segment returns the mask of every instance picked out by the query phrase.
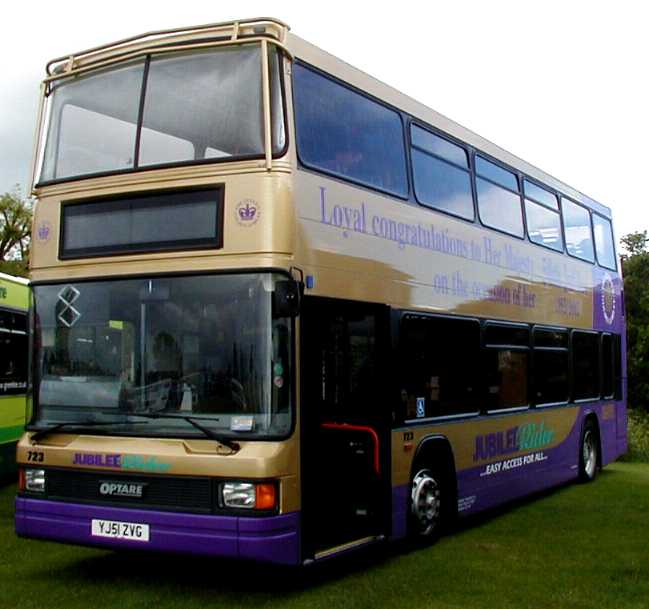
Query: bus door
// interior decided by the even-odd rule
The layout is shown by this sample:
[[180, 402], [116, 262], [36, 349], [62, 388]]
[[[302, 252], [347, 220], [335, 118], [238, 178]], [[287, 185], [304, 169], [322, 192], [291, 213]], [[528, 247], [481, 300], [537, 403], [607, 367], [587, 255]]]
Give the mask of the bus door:
[[304, 301], [301, 317], [302, 430], [303, 544], [306, 558], [317, 558], [358, 544], [367, 543], [388, 532], [390, 503], [389, 452], [390, 407], [385, 370], [385, 364], [389, 333], [389, 308], [384, 306], [308, 297]]

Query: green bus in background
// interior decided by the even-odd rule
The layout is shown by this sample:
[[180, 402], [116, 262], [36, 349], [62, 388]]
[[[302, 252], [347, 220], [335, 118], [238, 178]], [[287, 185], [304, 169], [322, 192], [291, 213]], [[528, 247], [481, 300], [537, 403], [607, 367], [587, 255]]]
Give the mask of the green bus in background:
[[16, 472], [15, 452], [16, 442], [23, 433], [25, 420], [28, 361], [28, 328], [27, 319], [29, 304], [29, 282], [25, 279], [0, 273], [0, 480], [5, 479]]

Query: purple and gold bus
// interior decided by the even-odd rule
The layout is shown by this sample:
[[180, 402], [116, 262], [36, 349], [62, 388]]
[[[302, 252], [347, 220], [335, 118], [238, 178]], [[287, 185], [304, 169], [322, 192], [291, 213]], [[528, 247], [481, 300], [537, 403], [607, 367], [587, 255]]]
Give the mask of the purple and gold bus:
[[625, 324], [621, 282], [610, 209], [440, 115], [293, 35], [285, 24], [272, 19], [257, 19], [150, 33], [56, 59], [48, 63], [38, 124], [33, 188], [37, 201], [33, 239], [32, 379], [27, 430], [18, 445], [20, 479], [15, 525], [19, 536], [101, 547], [177, 551], [296, 565], [324, 559], [363, 546], [406, 537], [434, 539], [450, 521], [570, 480], [588, 481], [626, 450]]

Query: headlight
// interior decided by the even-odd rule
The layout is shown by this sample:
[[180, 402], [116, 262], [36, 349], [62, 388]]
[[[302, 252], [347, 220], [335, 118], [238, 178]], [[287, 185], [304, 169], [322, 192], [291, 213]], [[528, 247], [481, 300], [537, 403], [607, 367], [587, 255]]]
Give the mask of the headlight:
[[25, 469], [25, 490], [31, 492], [45, 492], [45, 470], [41, 469]]
[[223, 502], [226, 507], [239, 508], [255, 508], [256, 493], [254, 484], [241, 482], [229, 482], [222, 485], [222, 492]]
[[276, 508], [277, 497], [275, 484], [269, 483], [256, 483], [232, 481], [221, 484], [221, 494], [223, 505], [230, 508], [271, 510]]

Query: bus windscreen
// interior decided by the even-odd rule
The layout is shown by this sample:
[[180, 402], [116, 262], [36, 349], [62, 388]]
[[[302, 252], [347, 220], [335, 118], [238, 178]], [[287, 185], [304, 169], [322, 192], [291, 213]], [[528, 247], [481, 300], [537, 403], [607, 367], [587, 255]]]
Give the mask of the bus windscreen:
[[[186, 418], [190, 418], [217, 435], [254, 438], [283, 437], [291, 430], [291, 320], [273, 315], [274, 276], [266, 273], [132, 279], [36, 286], [35, 290], [36, 330], [40, 344], [37, 356], [35, 425], [41, 429], [60, 424], [102, 424], [102, 431], [120, 434], [183, 436], [202, 435]], [[142, 417], [149, 418], [149, 424], [142, 425]]]

